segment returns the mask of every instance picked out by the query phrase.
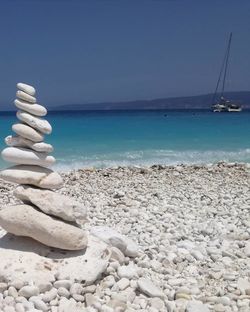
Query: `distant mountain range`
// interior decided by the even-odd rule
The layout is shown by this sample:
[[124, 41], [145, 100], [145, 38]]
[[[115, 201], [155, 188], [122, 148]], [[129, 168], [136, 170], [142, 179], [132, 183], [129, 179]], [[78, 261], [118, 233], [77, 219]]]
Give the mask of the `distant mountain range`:
[[[144, 110], [179, 109], [210, 109], [212, 100], [213, 94], [207, 94], [203, 95], [184, 97], [177, 97], [167, 98], [148, 100], [142, 100], [123, 102], [105, 102], [101, 103], [81, 104], [71, 104], [55, 107], [54, 111], [55, 110], [65, 110], [69, 111], [74, 110]], [[233, 101], [243, 106], [244, 109], [250, 109], [250, 91], [238, 91], [236, 92], [229, 92], [225, 93], [224, 97]]]
[[[213, 94], [206, 94], [204, 95], [193, 96], [183, 97], [177, 97], [165, 98], [149, 100], [142, 100], [122, 102], [112, 102], [77, 104], [70, 104], [52, 107], [50, 107], [49, 111], [65, 111], [88, 110], [150, 110], [185, 109], [210, 109], [212, 102]], [[226, 99], [229, 99], [243, 106], [243, 109], [250, 109], [250, 91], [238, 91], [236, 92], [228, 92], [224, 95]], [[11, 111], [15, 110], [15, 105], [0, 105], [0, 111]]]

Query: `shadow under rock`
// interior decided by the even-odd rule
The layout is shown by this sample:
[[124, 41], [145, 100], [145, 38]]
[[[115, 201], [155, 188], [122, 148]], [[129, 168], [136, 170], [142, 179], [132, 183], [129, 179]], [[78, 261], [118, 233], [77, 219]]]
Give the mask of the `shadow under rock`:
[[31, 238], [22, 236], [18, 236], [8, 233], [0, 237], [0, 250], [3, 249], [30, 253], [34, 253], [40, 256], [45, 257], [51, 259], [65, 259], [80, 256], [85, 255], [86, 249], [75, 251], [71, 251], [58, 249], [53, 247], [49, 247]]

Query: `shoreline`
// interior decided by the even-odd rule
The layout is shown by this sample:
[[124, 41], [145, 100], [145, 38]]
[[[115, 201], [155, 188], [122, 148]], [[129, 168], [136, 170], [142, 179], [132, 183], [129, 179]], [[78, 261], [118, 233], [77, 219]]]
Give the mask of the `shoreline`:
[[131, 170], [144, 169], [156, 169], [158, 168], [162, 170], [172, 170], [176, 168], [178, 169], [181, 168], [185, 169], [192, 168], [201, 168], [206, 169], [218, 167], [226, 167], [224, 168], [239, 167], [245, 169], [250, 169], [250, 162], [234, 162], [218, 161], [220, 162], [210, 163], [195, 163], [187, 164], [189, 163], [169, 164], [164, 164], [158, 163], [146, 165], [136, 165], [130, 164], [132, 165], [116, 165], [104, 167], [89, 166], [77, 168], [72, 168], [61, 170], [57, 168], [56, 171], [60, 172], [60, 173], [65, 175], [70, 174], [74, 172], [81, 171], [99, 171], [112, 170], [127, 169]]

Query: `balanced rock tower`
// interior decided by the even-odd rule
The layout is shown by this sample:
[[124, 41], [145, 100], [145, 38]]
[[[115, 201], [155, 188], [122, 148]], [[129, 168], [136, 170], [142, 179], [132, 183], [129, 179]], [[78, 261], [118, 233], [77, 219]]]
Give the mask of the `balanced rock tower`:
[[20, 236], [28, 236], [48, 246], [69, 250], [76, 250], [85, 249], [87, 245], [87, 233], [81, 228], [87, 220], [86, 210], [83, 205], [70, 198], [55, 192], [54, 190], [58, 189], [63, 185], [63, 181], [60, 175], [49, 168], [56, 162], [55, 158], [48, 154], [53, 151], [53, 146], [44, 142], [44, 137], [52, 132], [52, 128], [48, 121], [42, 118], [47, 114], [46, 108], [36, 103], [35, 90], [32, 86], [22, 83], [18, 83], [15, 104], [18, 109], [16, 116], [20, 122], [13, 125], [12, 129], [15, 135], [6, 136], [5, 143], [9, 146], [2, 151], [2, 159], [13, 164], [13, 166], [1, 171], [0, 178], [20, 185], [14, 191], [15, 197], [24, 203], [3, 208], [0, 212], [0, 226], [8, 232]]

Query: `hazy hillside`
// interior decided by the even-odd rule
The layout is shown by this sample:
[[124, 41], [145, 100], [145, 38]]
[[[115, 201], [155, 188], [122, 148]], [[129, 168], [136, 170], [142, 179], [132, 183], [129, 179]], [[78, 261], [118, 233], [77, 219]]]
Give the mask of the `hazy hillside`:
[[[210, 109], [213, 95], [211, 94], [202, 95], [185, 97], [164, 98], [160, 99], [146, 100], [133, 101], [125, 102], [106, 102], [100, 103], [78, 104], [69, 104], [61, 106], [52, 107], [48, 107], [50, 111], [71, 110], [139, 110], [162, 109]], [[234, 101], [242, 105], [244, 109], [250, 109], [250, 91], [241, 91], [237, 92], [226, 92], [225, 97]], [[14, 105], [6, 104], [0, 105], [0, 111], [11, 111], [16, 110]]]
[[[126, 102], [101, 103], [83, 104], [72, 104], [61, 106], [54, 108], [57, 110], [131, 110], [136, 109], [136, 110], [159, 109], [210, 109], [213, 94], [207, 94], [205, 95], [182, 97], [168, 98], [149, 100], [132, 101]], [[250, 108], [250, 91], [244, 91], [242, 92], [229, 92], [225, 94], [225, 97], [234, 101], [241, 105], [245, 108]]]

